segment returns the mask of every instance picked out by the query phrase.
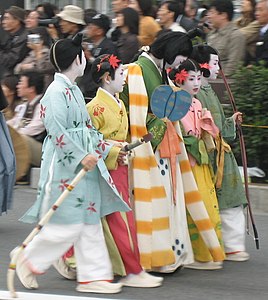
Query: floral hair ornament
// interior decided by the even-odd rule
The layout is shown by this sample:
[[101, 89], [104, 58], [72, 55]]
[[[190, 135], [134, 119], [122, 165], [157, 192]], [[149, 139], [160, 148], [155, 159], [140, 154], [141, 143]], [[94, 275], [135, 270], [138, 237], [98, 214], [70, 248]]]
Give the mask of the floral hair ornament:
[[119, 65], [120, 62], [121, 64], [121, 60], [118, 59], [118, 57], [112, 54], [113, 55], [107, 55], [102, 58], [100, 62], [97, 66], [97, 71], [99, 72], [101, 70], [103, 62], [104, 63], [109, 63], [110, 67], [111, 67], [115, 70]]
[[185, 69], [183, 69], [178, 73], [176, 73], [175, 78], [175, 82], [179, 82], [179, 84], [181, 84], [188, 78], [189, 74]]
[[199, 64], [200, 68], [203, 69], [208, 69], [209, 71], [210, 67], [208, 63], [202, 63], [204, 64]]

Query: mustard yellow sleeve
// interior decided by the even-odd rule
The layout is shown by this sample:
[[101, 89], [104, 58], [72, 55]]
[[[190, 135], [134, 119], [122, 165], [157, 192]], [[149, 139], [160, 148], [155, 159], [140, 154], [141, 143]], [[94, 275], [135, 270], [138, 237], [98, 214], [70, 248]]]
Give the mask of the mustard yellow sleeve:
[[110, 151], [108, 155], [105, 160], [105, 163], [108, 170], [113, 170], [117, 169], [118, 165], [117, 160], [119, 153], [121, 149], [119, 147], [113, 146]]

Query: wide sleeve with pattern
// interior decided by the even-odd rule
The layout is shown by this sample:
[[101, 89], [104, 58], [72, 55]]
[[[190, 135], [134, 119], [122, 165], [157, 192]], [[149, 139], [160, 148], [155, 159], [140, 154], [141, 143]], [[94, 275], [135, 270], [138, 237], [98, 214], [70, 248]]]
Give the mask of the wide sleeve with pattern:
[[[103, 134], [104, 134], [103, 130], [105, 123], [105, 117], [103, 113], [97, 113], [101, 106], [97, 105], [93, 105], [92, 106], [93, 102], [89, 102], [87, 105], [87, 110], [89, 114], [92, 121], [93, 126], [99, 131]], [[116, 147], [117, 146], [112, 146], [108, 154], [105, 159], [105, 163], [108, 170], [115, 170], [118, 166], [117, 160], [119, 152], [120, 152], [120, 148]], [[110, 144], [105, 141], [102, 141], [99, 146], [100, 150], [104, 147], [104, 144], [106, 146]]]
[[[57, 163], [71, 170], [74, 172], [79, 165], [82, 159], [88, 154], [86, 150], [83, 146], [83, 132], [68, 132], [68, 128], [70, 128], [72, 123], [70, 119], [74, 113], [70, 110], [79, 109], [79, 106], [69, 106], [67, 96], [64, 89], [61, 89], [51, 85], [50, 88], [41, 101], [40, 117], [42, 118], [48, 134], [48, 137], [51, 141], [57, 154]], [[80, 138], [74, 139], [74, 136], [79, 136]]]

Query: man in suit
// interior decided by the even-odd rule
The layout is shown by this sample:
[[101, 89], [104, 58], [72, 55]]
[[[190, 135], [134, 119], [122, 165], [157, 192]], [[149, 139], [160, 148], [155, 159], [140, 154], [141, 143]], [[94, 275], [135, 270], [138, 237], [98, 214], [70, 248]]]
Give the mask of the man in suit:
[[257, 21], [260, 23], [261, 27], [259, 33], [259, 40], [256, 44], [256, 60], [257, 62], [261, 61], [265, 61], [267, 67], [268, 65], [268, 1], [266, 0], [262, 0], [257, 4], [256, 8], [256, 12], [255, 13]]

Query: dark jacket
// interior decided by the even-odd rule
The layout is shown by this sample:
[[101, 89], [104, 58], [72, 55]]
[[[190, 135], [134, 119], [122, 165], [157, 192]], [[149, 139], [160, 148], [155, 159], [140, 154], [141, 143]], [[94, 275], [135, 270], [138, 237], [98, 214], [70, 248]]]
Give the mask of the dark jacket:
[[130, 63], [135, 55], [136, 55], [139, 49], [139, 41], [137, 37], [137, 35], [130, 33], [125, 33], [120, 35], [118, 40], [117, 43], [118, 56], [124, 64]]
[[268, 29], [263, 36], [259, 38], [259, 40], [256, 44], [256, 59], [257, 63], [263, 60], [264, 61], [266, 62], [266, 66], [268, 67]]
[[12, 75], [15, 66], [19, 63], [26, 57], [30, 50], [27, 46], [27, 39], [28, 31], [22, 26], [17, 32], [13, 34], [9, 34], [1, 38], [0, 45], [0, 67], [1, 65], [0, 77], [3, 76]]

